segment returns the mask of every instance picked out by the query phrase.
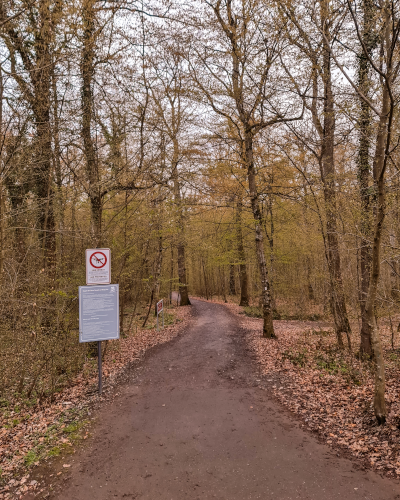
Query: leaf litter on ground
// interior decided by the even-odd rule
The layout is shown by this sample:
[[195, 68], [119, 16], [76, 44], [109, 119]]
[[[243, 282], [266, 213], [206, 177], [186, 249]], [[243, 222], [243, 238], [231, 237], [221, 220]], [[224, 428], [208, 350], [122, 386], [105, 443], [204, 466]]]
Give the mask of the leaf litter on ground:
[[[0, 406], [0, 500], [17, 498], [30, 490], [37, 490], [41, 487], [36, 480], [29, 481], [30, 471], [44, 459], [57, 456], [66, 451], [71, 451], [75, 440], [86, 439], [88, 435], [87, 427], [91, 413], [91, 407], [100, 401], [97, 392], [97, 358], [88, 360], [82, 370], [72, 381], [69, 387], [54, 395], [52, 400], [45, 400], [36, 405], [26, 404], [19, 399], [7, 402], [7, 405]], [[173, 323], [158, 331], [155, 327], [139, 328], [135, 332], [115, 341], [110, 341], [102, 366], [105, 389], [114, 387], [127, 368], [133, 363], [141, 360], [146, 351], [155, 346], [166, 342], [183, 333], [191, 316], [190, 306], [167, 309], [169, 316], [174, 315], [175, 319]], [[64, 464], [64, 469], [68, 470], [69, 464]]]
[[[384, 353], [386, 380], [386, 400], [388, 412], [387, 423], [381, 427], [377, 425], [373, 410], [373, 393], [374, 389], [373, 368], [370, 362], [360, 361], [354, 353], [338, 349], [332, 324], [319, 321], [273, 321], [277, 340], [262, 338], [262, 320], [245, 316], [242, 307], [229, 303], [224, 305], [238, 318], [241, 328], [247, 332], [246, 341], [275, 397], [291, 411], [301, 417], [305, 426], [319, 435], [328, 445], [346, 452], [360, 460], [365, 468], [372, 468], [391, 477], [400, 478], [400, 350], [391, 348], [392, 335], [390, 325], [382, 319], [379, 325]], [[352, 344], [355, 349], [359, 345], [358, 325], [353, 324]]]

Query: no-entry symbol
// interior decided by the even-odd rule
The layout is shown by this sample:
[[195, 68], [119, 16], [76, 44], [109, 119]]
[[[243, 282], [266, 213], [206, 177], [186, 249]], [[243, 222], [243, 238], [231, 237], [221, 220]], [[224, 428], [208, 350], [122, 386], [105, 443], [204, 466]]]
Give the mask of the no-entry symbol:
[[91, 266], [96, 269], [100, 269], [104, 267], [107, 263], [107, 259], [106, 254], [100, 251], [96, 251], [91, 254], [89, 259], [90, 261]]
[[110, 249], [86, 249], [86, 284], [90, 285], [111, 284], [111, 268]]

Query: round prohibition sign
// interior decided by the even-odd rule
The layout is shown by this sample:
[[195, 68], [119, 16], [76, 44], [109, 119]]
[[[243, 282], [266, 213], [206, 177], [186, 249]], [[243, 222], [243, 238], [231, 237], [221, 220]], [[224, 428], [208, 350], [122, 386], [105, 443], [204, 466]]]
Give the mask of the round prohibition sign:
[[97, 251], [97, 252], [92, 253], [89, 260], [92, 267], [99, 269], [103, 268], [106, 264], [107, 262], [107, 258], [105, 254], [103, 252]]

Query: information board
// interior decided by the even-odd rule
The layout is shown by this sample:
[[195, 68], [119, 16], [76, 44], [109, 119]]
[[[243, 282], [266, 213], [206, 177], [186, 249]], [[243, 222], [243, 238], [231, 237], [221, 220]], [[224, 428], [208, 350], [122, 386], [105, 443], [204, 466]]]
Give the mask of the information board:
[[112, 285], [90, 286], [79, 286], [79, 342], [88, 342], [119, 339], [119, 284]]
[[111, 284], [111, 254], [110, 249], [86, 249], [86, 285]]

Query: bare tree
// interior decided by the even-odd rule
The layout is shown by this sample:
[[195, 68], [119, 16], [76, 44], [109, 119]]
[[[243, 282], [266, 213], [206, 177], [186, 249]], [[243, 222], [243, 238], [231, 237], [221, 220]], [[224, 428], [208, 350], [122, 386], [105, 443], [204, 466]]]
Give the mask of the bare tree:
[[386, 212], [386, 182], [385, 175], [389, 162], [393, 161], [392, 154], [395, 147], [392, 143], [392, 137], [394, 122], [394, 116], [398, 108], [399, 101], [397, 80], [400, 68], [399, 47], [400, 19], [396, 3], [390, 0], [381, 0], [376, 7], [374, 21], [377, 25], [377, 31], [380, 35], [376, 54], [371, 53], [371, 47], [367, 46], [363, 37], [362, 22], [353, 2], [349, 0], [347, 4], [348, 13], [357, 34], [358, 42], [379, 83], [379, 90], [374, 101], [364, 94], [362, 86], [351, 77], [337, 55], [331, 50], [335, 63], [356, 93], [370, 108], [374, 113], [377, 120], [376, 127], [375, 150], [373, 165], [373, 176], [376, 205], [373, 220], [374, 224], [371, 257], [371, 269], [367, 297], [365, 303], [365, 314], [371, 334], [372, 351], [374, 356], [375, 371], [374, 411], [378, 424], [384, 424], [386, 420], [385, 385], [385, 370], [383, 354], [379, 330], [376, 319], [375, 312], [378, 285], [381, 272], [381, 250], [383, 226]]
[[[308, 62], [311, 85], [311, 96], [303, 95], [304, 104], [311, 114], [312, 121], [319, 140], [315, 147], [311, 148], [318, 161], [323, 190], [325, 205], [325, 216], [326, 220], [324, 233], [325, 251], [329, 274], [331, 294], [331, 305], [335, 323], [335, 329], [339, 346], [343, 347], [342, 333], [347, 336], [348, 344], [351, 349], [350, 334], [351, 330], [347, 312], [343, 285], [342, 270], [339, 248], [337, 204], [335, 159], [334, 155], [335, 143], [335, 129], [336, 123], [335, 100], [332, 85], [332, 58], [330, 48], [334, 41], [338, 23], [335, 23], [337, 14], [330, 6], [329, 0], [322, 0], [315, 3], [314, 14], [308, 21], [314, 20], [314, 27], [312, 22], [307, 25], [300, 13], [301, 7], [292, 2], [279, 4], [279, 8], [285, 23], [287, 36], [292, 46], [297, 47]], [[292, 131], [310, 147], [312, 143], [309, 137], [305, 137], [297, 130], [292, 127]], [[285, 67], [292, 80], [296, 85], [296, 78], [291, 72], [287, 65]], [[298, 93], [302, 94], [302, 88], [297, 85]]]
[[[361, 328], [360, 355], [372, 356], [371, 329], [367, 316], [365, 306], [368, 293], [371, 265], [371, 256], [372, 216], [371, 212], [372, 204], [370, 186], [373, 182], [370, 164], [370, 155], [372, 126], [371, 109], [366, 101], [359, 96], [360, 115], [359, 120], [358, 178], [361, 204], [361, 244], [359, 260], [360, 264], [360, 290]], [[374, 3], [370, 0], [363, 0], [362, 5], [363, 18], [361, 22], [361, 35], [365, 50], [360, 47], [358, 75], [358, 86], [364, 95], [370, 97], [372, 83], [370, 79], [371, 68], [369, 60], [376, 45], [377, 39], [374, 27]]]
[[156, 115], [160, 121], [162, 133], [166, 135], [170, 147], [165, 149], [165, 155], [169, 157], [171, 181], [177, 220], [177, 253], [180, 300], [180, 305], [190, 305], [188, 290], [185, 249], [185, 203], [182, 193], [182, 175], [180, 167], [189, 153], [190, 146], [185, 138], [192, 117], [192, 113], [187, 96], [187, 77], [183, 67], [183, 60], [178, 46], [167, 46], [162, 54], [162, 60], [157, 56], [153, 61], [157, 80], [151, 88], [151, 93], [155, 108]]
[[23, 10], [24, 14], [14, 18], [16, 13], [12, 3], [1, 3], [0, 20], [4, 23], [1, 27], [1, 36], [9, 51], [11, 63], [11, 73], [18, 85], [23, 96], [33, 113], [36, 134], [35, 149], [34, 182], [35, 190], [38, 200], [38, 221], [41, 232], [40, 234], [46, 262], [54, 262], [55, 244], [55, 222], [53, 204], [52, 132], [51, 121], [51, 76], [53, 64], [52, 53], [57, 26], [60, 20], [63, 5], [61, 1], [43, 0], [38, 0], [34, 2], [22, 1], [19, 10]]
[[261, 283], [261, 299], [263, 310], [263, 337], [274, 337], [272, 301], [264, 247], [263, 220], [257, 184], [257, 173], [254, 156], [254, 142], [260, 131], [277, 124], [300, 119], [302, 115], [293, 116], [292, 110], [297, 108], [288, 103], [284, 106], [284, 100], [277, 84], [280, 71], [274, 71], [277, 64], [282, 46], [281, 32], [274, 27], [270, 11], [264, 3], [257, 0], [248, 2], [242, 1], [236, 5], [229, 1], [206, 2], [212, 17], [203, 21], [203, 28], [208, 36], [212, 36], [216, 47], [212, 50], [211, 43], [193, 44], [193, 53], [199, 62], [199, 68], [192, 61], [192, 69], [195, 82], [214, 112], [224, 118], [237, 132], [242, 164], [247, 173], [248, 191], [254, 222], [256, 251]]

